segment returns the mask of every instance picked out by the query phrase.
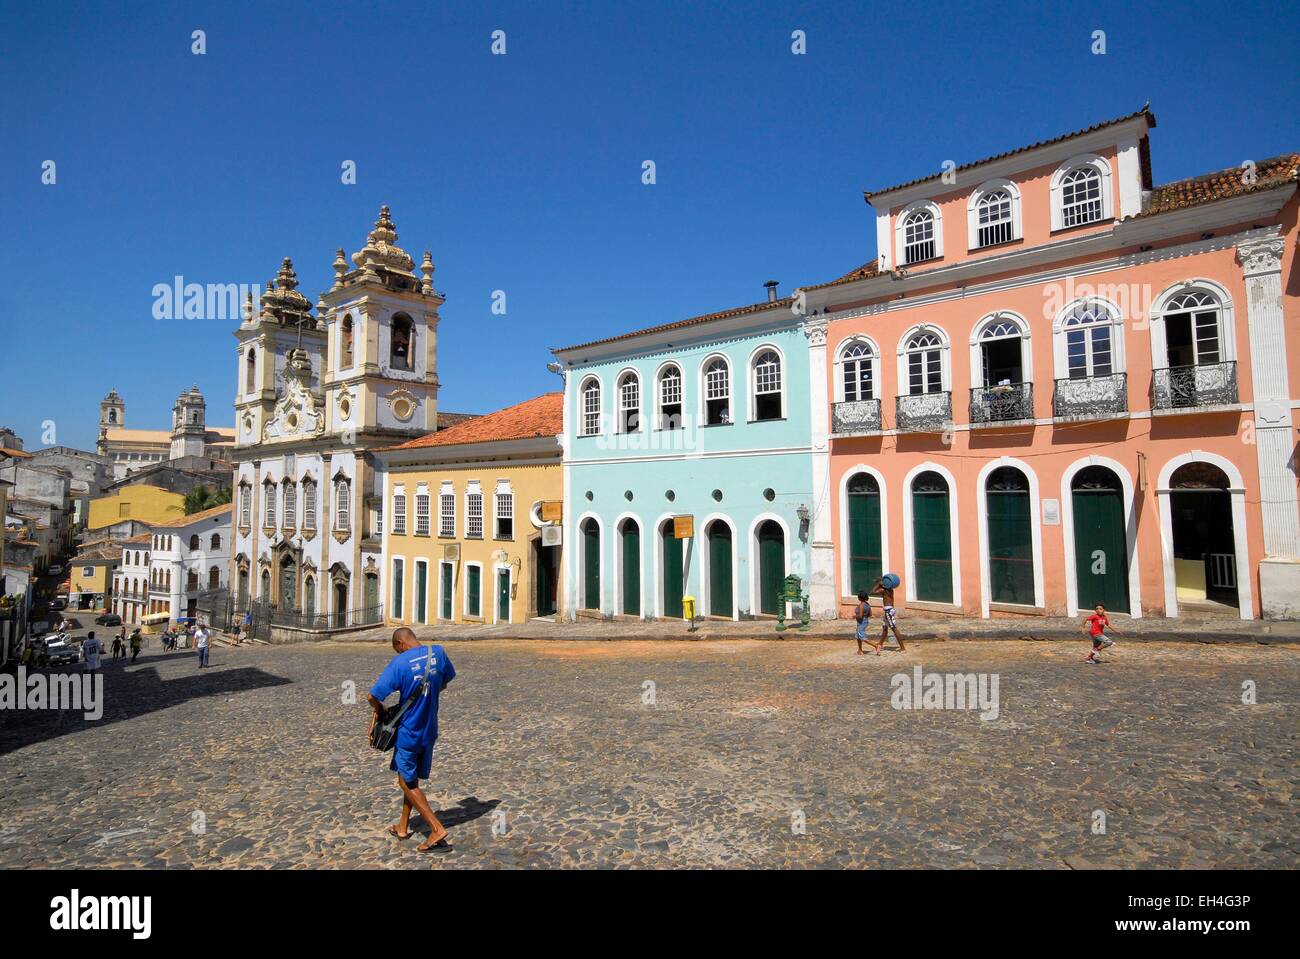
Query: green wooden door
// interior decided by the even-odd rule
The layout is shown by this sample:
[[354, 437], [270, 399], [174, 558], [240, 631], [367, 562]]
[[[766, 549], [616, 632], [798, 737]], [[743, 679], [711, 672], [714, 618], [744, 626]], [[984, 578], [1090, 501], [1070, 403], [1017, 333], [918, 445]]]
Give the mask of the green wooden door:
[[945, 478], [932, 471], [926, 471], [915, 478], [912, 486], [913, 543], [913, 561], [916, 598], [922, 601], [953, 603], [952, 559], [949, 490]]
[[641, 572], [640, 568], [641, 554], [640, 533], [638, 524], [632, 520], [626, 520], [622, 528], [622, 554], [621, 561], [622, 601], [621, 612], [626, 615], [639, 616], [641, 612]]
[[1127, 544], [1122, 489], [1113, 472], [1103, 467], [1088, 467], [1077, 474], [1072, 484], [1072, 499], [1078, 605], [1081, 610], [1090, 610], [1100, 603], [1110, 612], [1129, 613]]
[[414, 618], [417, 623], [425, 623], [427, 616], [428, 567], [426, 563], [416, 563], [416, 570], [417, 577]]
[[986, 490], [989, 562], [990, 598], [995, 602], [1028, 605], [1035, 605], [1034, 564], [1028, 483], [1023, 474], [1013, 467], [1003, 467], [994, 471], [987, 481]]
[[673, 536], [673, 523], [670, 519], [661, 526], [661, 550], [663, 593], [663, 617], [681, 617], [683, 613], [683, 541]]
[[873, 476], [859, 472], [849, 479], [847, 488], [850, 578], [850, 592], [855, 595], [861, 590], [870, 590], [882, 573], [882, 543], [879, 487]]
[[[450, 621], [453, 617], [453, 566], [444, 562], [441, 566], [441, 618]], [[421, 600], [421, 608], [423, 605], [423, 600]]]
[[785, 573], [784, 556], [784, 538], [782, 529], [775, 521], [768, 520], [761, 525], [758, 532], [759, 594], [759, 609], [762, 614], [776, 615], [780, 608]]
[[583, 590], [583, 608], [597, 611], [600, 607], [600, 564], [599, 529], [594, 520], [587, 520], [583, 527], [583, 563], [584, 567]]
[[709, 542], [709, 594], [708, 611], [710, 615], [732, 617], [734, 613], [734, 607], [731, 530], [724, 522], [714, 520], [707, 531]]
[[499, 570], [497, 574], [497, 621], [504, 623], [510, 621], [510, 573], [506, 570]]
[[534, 563], [537, 594], [536, 599], [537, 616], [549, 616], [556, 612], [555, 596], [556, 592], [556, 567], [559, 548], [542, 546], [538, 540], [534, 543]]
[[468, 566], [466, 570], [467, 576], [467, 603], [468, 615], [475, 617], [482, 617], [481, 596], [481, 566]]

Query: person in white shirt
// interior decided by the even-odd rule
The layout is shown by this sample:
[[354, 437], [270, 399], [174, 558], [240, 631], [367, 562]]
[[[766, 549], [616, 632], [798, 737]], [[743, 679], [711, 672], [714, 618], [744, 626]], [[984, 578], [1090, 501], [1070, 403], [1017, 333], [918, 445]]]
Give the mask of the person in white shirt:
[[92, 674], [99, 671], [101, 663], [102, 645], [92, 630], [87, 636], [82, 645], [85, 661], [85, 671]]
[[199, 668], [203, 668], [209, 666], [209, 632], [202, 626], [198, 626], [194, 633], [194, 639], [199, 658]]

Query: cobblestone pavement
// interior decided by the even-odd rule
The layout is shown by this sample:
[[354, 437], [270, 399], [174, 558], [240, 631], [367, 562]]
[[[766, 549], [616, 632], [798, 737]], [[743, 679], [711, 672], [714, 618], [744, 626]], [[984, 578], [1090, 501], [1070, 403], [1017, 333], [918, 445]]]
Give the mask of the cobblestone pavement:
[[[364, 744], [366, 689], [390, 654], [379, 644], [335, 643], [213, 650], [213, 669], [198, 671], [193, 653], [146, 653], [135, 666], [107, 665], [105, 716], [94, 724], [72, 714], [0, 711], [0, 867], [513, 867], [619, 866], [872, 867], [1295, 867], [1300, 859], [1300, 819], [1296, 816], [1300, 651], [1294, 646], [1124, 644], [1101, 666], [1082, 664], [1086, 642], [976, 642], [915, 644], [905, 653], [857, 657], [850, 642], [795, 640], [785, 642], [603, 643], [501, 640], [446, 644], [460, 675], [445, 695], [430, 797], [445, 815], [456, 850], [431, 858], [383, 833], [398, 811], [398, 795], [386, 761]], [[974, 711], [891, 709], [891, 676], [927, 671], [998, 674], [999, 718], [986, 722]], [[1256, 683], [1256, 705], [1241, 703], [1246, 680]], [[357, 704], [342, 702], [348, 682], [356, 683]], [[1105, 834], [1094, 833], [1097, 810], [1105, 815]]]

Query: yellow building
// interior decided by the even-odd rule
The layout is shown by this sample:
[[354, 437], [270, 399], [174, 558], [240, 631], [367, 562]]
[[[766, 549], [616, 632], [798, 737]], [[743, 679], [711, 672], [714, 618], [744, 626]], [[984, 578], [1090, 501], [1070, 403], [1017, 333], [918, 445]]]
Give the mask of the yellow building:
[[159, 488], [145, 485], [124, 486], [110, 495], [90, 500], [88, 528], [93, 531], [127, 520], [134, 520], [147, 524], [166, 522], [180, 518], [184, 512], [184, 497], [180, 494]]
[[560, 539], [563, 478], [561, 461], [562, 393], [550, 393], [378, 452], [377, 457], [383, 476], [383, 551], [386, 619], [390, 624], [513, 623], [559, 614]]
[[70, 609], [104, 611], [110, 607], [114, 577], [121, 560], [121, 543], [113, 540], [101, 540], [85, 544], [70, 562], [68, 605]]

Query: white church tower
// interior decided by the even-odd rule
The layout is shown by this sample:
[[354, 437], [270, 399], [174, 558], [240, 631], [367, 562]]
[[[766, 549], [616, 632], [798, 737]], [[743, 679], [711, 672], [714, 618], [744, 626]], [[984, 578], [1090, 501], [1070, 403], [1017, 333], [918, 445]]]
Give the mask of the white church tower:
[[205, 453], [206, 441], [206, 401], [196, 385], [188, 391], [181, 394], [173, 408], [173, 416], [170, 458], [175, 459], [188, 456], [202, 457]]

